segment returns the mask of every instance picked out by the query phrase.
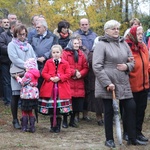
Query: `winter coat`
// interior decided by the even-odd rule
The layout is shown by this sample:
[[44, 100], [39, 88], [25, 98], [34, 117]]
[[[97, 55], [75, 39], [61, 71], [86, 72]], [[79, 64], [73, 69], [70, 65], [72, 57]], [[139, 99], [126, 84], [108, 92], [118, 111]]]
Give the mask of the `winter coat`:
[[132, 72], [130, 72], [129, 77], [130, 77], [130, 81], [132, 92], [139, 92], [145, 90], [149, 88], [149, 72], [148, 74], [149, 66], [149, 55], [148, 50], [144, 42], [139, 42], [137, 38], [137, 32], [138, 26], [135, 26], [131, 28], [129, 33], [126, 39], [126, 41], [128, 44], [131, 50], [134, 57], [135, 63], [135, 64], [134, 68]]
[[40, 39], [40, 35], [36, 34], [32, 39], [32, 43], [31, 44], [35, 52], [37, 57], [42, 57], [42, 56], [46, 58], [47, 60], [50, 56], [50, 50], [53, 45], [58, 43], [58, 39], [57, 36], [52, 33], [48, 30], [47, 31], [47, 35], [42, 39]]
[[40, 97], [46, 98], [50, 98], [52, 97], [52, 93], [54, 85], [54, 82], [51, 81], [50, 78], [56, 76], [58, 76], [60, 79], [61, 80], [57, 82], [58, 84], [59, 98], [62, 99], [70, 99], [71, 97], [71, 93], [70, 88], [69, 81], [68, 81], [71, 75], [69, 63], [68, 65], [68, 62], [63, 59], [62, 58], [58, 66], [57, 73], [56, 75], [56, 69], [55, 64], [53, 60], [54, 59], [50, 59], [48, 60], [47, 60], [42, 71], [42, 76], [44, 79], [44, 81], [40, 89]]
[[17, 80], [17, 82], [21, 84], [22, 86], [20, 94], [20, 97], [24, 99], [38, 99], [39, 97], [39, 92], [37, 87], [38, 83], [38, 78], [40, 77], [40, 73], [39, 70], [35, 69], [31, 69], [27, 71], [24, 75], [24, 77], [20, 78], [18, 75]]
[[56, 28], [53, 33], [54, 34], [58, 37], [58, 42], [60, 46], [61, 44], [62, 48], [65, 48], [67, 45], [70, 39], [70, 37], [71, 37], [73, 32], [69, 29], [68, 34], [68, 36], [64, 38], [61, 36], [62, 35], [57, 32], [58, 29]]
[[134, 66], [134, 61], [130, 62], [128, 62], [128, 58], [132, 56], [132, 54], [128, 45], [124, 40], [124, 39], [120, 37], [117, 41], [115, 39], [111, 38], [107, 35], [104, 36], [99, 38], [99, 42], [96, 45], [93, 54], [93, 65], [92, 63], [94, 73], [95, 73], [96, 78], [95, 85], [95, 95], [97, 98], [100, 97], [104, 99], [112, 99], [112, 92], [108, 92], [106, 88], [112, 83], [115, 85], [116, 98], [121, 100], [122, 99], [126, 99], [131, 98], [133, 97], [130, 86], [128, 73], [127, 71], [119, 71], [117, 68], [117, 64], [121, 64], [123, 63], [127, 64], [128, 68], [128, 71], [132, 70]]
[[[18, 67], [25, 69], [24, 64], [27, 59], [32, 58], [36, 58], [35, 52], [34, 51], [31, 45], [29, 44], [28, 43], [29, 49], [30, 50], [26, 51], [27, 52], [21, 50], [19, 46], [11, 41], [8, 45], [8, 55], [12, 63], [12, 65], [16, 65]], [[11, 77], [11, 83], [12, 91], [19, 90], [21, 89], [21, 85], [16, 81], [17, 80]]]
[[8, 56], [7, 47], [8, 45], [11, 41], [13, 36], [12, 35], [9, 29], [7, 32], [4, 32], [0, 34], [0, 62], [6, 64], [10, 65], [11, 62]]
[[[74, 60], [74, 56], [73, 51], [69, 50], [64, 50], [63, 53], [62, 57], [67, 61], [68, 61], [69, 64], [71, 69], [71, 78], [69, 80], [70, 85], [71, 89], [71, 96], [74, 97], [85, 97], [85, 92], [84, 81], [84, 77], [87, 75], [88, 71], [88, 63], [84, 53], [80, 50], [78, 50], [78, 62], [75, 62]], [[82, 77], [78, 79], [75, 76], [76, 70], [78, 70], [80, 72]]]
[[82, 45], [86, 47], [89, 51], [91, 51], [94, 43], [94, 41], [97, 36], [97, 34], [91, 30], [89, 29], [87, 34], [86, 34], [80, 29], [79, 29], [72, 34], [74, 35], [79, 34], [81, 37], [82, 41]]

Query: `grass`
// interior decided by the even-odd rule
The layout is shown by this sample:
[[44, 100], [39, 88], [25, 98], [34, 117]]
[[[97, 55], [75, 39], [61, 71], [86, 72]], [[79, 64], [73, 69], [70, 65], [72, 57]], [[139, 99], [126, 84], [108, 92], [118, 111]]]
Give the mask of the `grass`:
[[[36, 132], [34, 133], [23, 133], [18, 130], [14, 129], [12, 125], [12, 118], [10, 108], [4, 106], [2, 101], [0, 101], [0, 150], [106, 150], [110, 149], [108, 148], [104, 145], [105, 137], [104, 127], [100, 126], [98, 126], [95, 118], [95, 114], [90, 112], [90, 117], [92, 118], [91, 122], [82, 121], [82, 119], [79, 123], [79, 127], [77, 128], [73, 128], [69, 127], [68, 129], [61, 129], [61, 132], [58, 134], [49, 132], [50, 123], [49, 122], [49, 116], [43, 116], [39, 114], [39, 123], [36, 124]], [[126, 142], [124, 140], [122, 146], [119, 146], [117, 142], [116, 135], [115, 138], [116, 148], [113, 149], [116, 150], [150, 150], [150, 142], [145, 146], [127, 146]], [[143, 131], [144, 135], [150, 139], [150, 101], [148, 101], [148, 105], [147, 108], [144, 122], [143, 127]], [[21, 117], [21, 112], [19, 108], [19, 117]], [[115, 128], [114, 131], [115, 133]]]

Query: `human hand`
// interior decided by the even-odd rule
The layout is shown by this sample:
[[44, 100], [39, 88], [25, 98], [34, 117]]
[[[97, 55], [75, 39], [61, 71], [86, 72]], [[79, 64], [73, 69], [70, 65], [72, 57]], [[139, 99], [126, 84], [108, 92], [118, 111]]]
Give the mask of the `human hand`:
[[128, 62], [130, 62], [134, 60], [134, 57], [132, 56], [130, 57], [128, 57]]
[[111, 83], [111, 84], [107, 86], [107, 91], [111, 91], [115, 90], [115, 85]]
[[42, 57], [38, 57], [37, 60], [38, 61], [42, 63], [46, 60], [45, 59], [42, 55]]
[[125, 64], [117, 64], [117, 69], [121, 71], [126, 71], [128, 68], [129, 67]]
[[54, 82], [58, 82], [60, 79], [60, 78], [56, 76], [57, 77], [51, 77], [50, 80]]
[[77, 69], [76, 74], [76, 76], [78, 79], [81, 78], [81, 74]]

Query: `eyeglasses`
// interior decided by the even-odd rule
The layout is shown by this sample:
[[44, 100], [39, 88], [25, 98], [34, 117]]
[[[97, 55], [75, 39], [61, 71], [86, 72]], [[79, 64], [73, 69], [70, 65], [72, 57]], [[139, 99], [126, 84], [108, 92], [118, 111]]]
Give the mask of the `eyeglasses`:
[[26, 33], [22, 33], [24, 34], [18, 34], [18, 36], [26, 36]]

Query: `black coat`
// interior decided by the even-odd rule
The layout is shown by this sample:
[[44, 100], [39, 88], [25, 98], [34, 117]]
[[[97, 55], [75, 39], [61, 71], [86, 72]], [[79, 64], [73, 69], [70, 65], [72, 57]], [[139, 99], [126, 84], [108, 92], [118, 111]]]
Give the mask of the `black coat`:
[[12, 35], [9, 29], [7, 32], [4, 32], [0, 34], [0, 61], [1, 63], [10, 64], [11, 62], [8, 56], [7, 49], [8, 44], [10, 43], [12, 39]]

